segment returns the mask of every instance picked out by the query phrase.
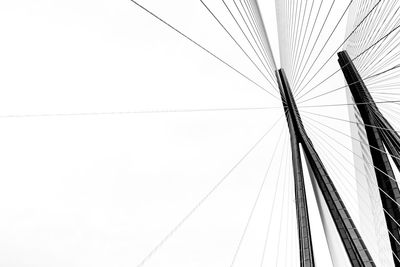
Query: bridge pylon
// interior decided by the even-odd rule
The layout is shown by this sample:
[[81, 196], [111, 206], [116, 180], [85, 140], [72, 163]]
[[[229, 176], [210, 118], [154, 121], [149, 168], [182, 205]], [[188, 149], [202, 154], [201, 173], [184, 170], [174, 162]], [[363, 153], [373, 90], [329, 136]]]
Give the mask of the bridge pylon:
[[392, 168], [389, 161], [389, 154], [400, 172], [400, 137], [383, 115], [379, 110], [354, 64], [346, 51], [338, 52], [338, 60], [356, 106], [363, 122], [367, 137], [370, 152], [379, 189], [379, 192], [384, 214], [395, 266], [400, 267], [400, 244], [398, 243], [400, 239], [400, 203], [400, 191]]
[[293, 167], [295, 186], [296, 209], [300, 255], [300, 266], [304, 266], [311, 267], [315, 266], [310, 225], [307, 204], [307, 198], [304, 184], [304, 180], [299, 147], [302, 147], [304, 156], [310, 173], [310, 177], [317, 185], [323, 197], [322, 201], [324, 201], [346, 252], [349, 260], [352, 266], [376, 266], [350, 215], [341, 198], [326, 170], [313, 145], [305, 130], [284, 70], [282, 69], [276, 71], [277, 79], [290, 133]]

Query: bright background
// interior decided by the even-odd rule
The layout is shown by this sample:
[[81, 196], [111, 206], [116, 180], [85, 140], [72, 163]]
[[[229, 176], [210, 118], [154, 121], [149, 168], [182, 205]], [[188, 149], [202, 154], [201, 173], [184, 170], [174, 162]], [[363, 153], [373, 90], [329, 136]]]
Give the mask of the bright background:
[[[279, 98], [272, 97], [140, 9], [129, 0], [33, 0], [0, 2], [0, 243], [0, 266], [137, 266], [152, 250], [233, 167], [278, 119], [277, 124], [266, 137], [190, 217], [149, 259], [144, 266], [226, 266], [231, 264], [269, 163], [272, 164], [244, 239], [235, 261], [235, 266], [260, 266], [264, 253], [264, 266], [296, 266], [298, 262], [292, 173], [287, 128]], [[141, 3], [278, 96], [198, 0], [146, 0]], [[330, 260], [310, 183], [307, 179], [317, 258], [320, 266], [329, 266]], [[280, 65], [274, 1], [261, 1], [261, 9], [278, 66]], [[205, 1], [236, 34], [235, 25], [220, 2]], [[308, 104], [346, 103], [345, 90]], [[345, 18], [336, 33], [330, 54], [344, 38], [346, 22]], [[323, 86], [331, 88], [344, 85], [341, 75]], [[187, 111], [200, 109], [267, 108], [271, 109], [212, 111]], [[331, 108], [336, 117], [347, 117], [347, 107]], [[349, 126], [340, 122], [330, 121], [330, 125], [349, 133]], [[346, 5], [337, 5], [336, 16], [328, 24], [331, 29]], [[342, 197], [357, 209], [357, 203], [347, 190]], [[339, 141], [351, 148], [351, 140], [338, 136]], [[330, 70], [337, 68], [335, 57]], [[164, 112], [181, 110], [188, 112]]]

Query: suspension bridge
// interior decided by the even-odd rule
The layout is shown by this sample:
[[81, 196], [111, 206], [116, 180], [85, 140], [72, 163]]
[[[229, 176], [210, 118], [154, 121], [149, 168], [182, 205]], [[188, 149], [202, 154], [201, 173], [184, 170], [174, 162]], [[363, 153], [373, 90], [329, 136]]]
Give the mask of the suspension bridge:
[[[260, 6], [258, 1], [220, 1], [236, 27], [241, 41], [226, 24], [227, 19], [217, 14], [215, 3], [200, 0], [202, 6], [231, 41], [235, 43], [244, 55], [264, 78], [263, 84], [257, 82], [181, 31], [138, 2], [132, 1], [135, 5], [188, 40], [235, 72], [272, 96], [280, 95], [289, 130], [293, 173], [299, 260], [299, 266], [316, 266], [313, 242], [313, 230], [310, 224], [308, 208], [308, 200], [311, 192], [306, 192], [305, 179], [311, 179], [322, 219], [334, 266], [369, 266], [400, 266], [400, 208], [400, 191], [389, 157], [393, 160], [395, 168], [399, 169], [400, 136], [389, 121], [391, 116], [385, 115], [380, 111], [378, 104], [397, 103], [397, 100], [383, 100], [379, 97], [372, 96], [370, 88], [375, 88], [376, 84], [394, 89], [396, 85], [390, 83], [391, 79], [395, 79], [400, 55], [398, 51], [399, 5], [396, 1], [349, 1], [338, 9], [339, 1], [276, 1], [276, 7], [281, 68], [277, 67]], [[302, 117], [311, 114], [318, 116], [325, 115], [302, 111], [305, 103], [345, 89], [348, 93], [347, 103], [343, 104], [332, 103], [331, 106], [347, 105], [357, 121], [343, 121], [356, 126], [351, 137], [363, 150], [362, 155], [363, 164], [370, 164], [368, 177], [357, 176], [357, 181], [363, 183], [368, 179], [369, 190], [374, 191], [367, 196], [374, 202], [373, 223], [384, 221], [378, 234], [381, 241], [380, 245], [373, 244], [363, 235], [374, 234], [357, 228], [365, 222], [360, 222], [356, 225], [331, 176], [319, 154], [302, 121]], [[194, 212], [194, 208], [144, 259], [139, 266], [145, 266], [146, 263]], [[326, 90], [329, 79], [343, 74], [346, 84], [338, 88]], [[340, 44], [332, 48], [332, 38], [337, 38], [338, 28], [347, 21], [346, 33], [340, 40]], [[321, 78], [321, 72], [336, 63], [336, 71]], [[327, 22], [333, 12], [339, 12], [335, 23], [328, 27]], [[302, 160], [307, 166], [309, 175], [304, 177]], [[196, 207], [202, 204], [207, 198], [203, 198]], [[386, 253], [378, 255], [377, 249]], [[374, 246], [372, 252], [368, 246]], [[327, 117], [336, 120], [341, 118]]]
[[[0, 230], [6, 243], [0, 243], [11, 255], [18, 250], [31, 265], [46, 266], [67, 264], [71, 266], [104, 265], [147, 267], [164, 266], [360, 266], [400, 267], [400, 126], [398, 89], [400, 85], [400, 2], [396, 0], [280, 0], [273, 1], [241, 0], [141, 1], [137, 0], [113, 1], [105, 0], [103, 10], [113, 10], [95, 17], [98, 0], [80, 14], [68, 5], [61, 9], [87, 22], [74, 28], [71, 17], [51, 14], [45, 20], [36, 15], [34, 5], [24, 11], [19, 5], [15, 14], [26, 13], [32, 25], [25, 23], [20, 29], [36, 48], [44, 46], [42, 53], [49, 63], [44, 78], [35, 83], [41, 68], [24, 68], [32, 51], [17, 48], [21, 42], [13, 42], [7, 51], [18, 51], [25, 59], [14, 74], [12, 62], [19, 62], [17, 53], [11, 53], [5, 79], [19, 90], [20, 76], [27, 77], [40, 98], [39, 88], [47, 88], [44, 96], [53, 95], [53, 84], [46, 85], [46, 80], [63, 80], [77, 96], [71, 98], [62, 90], [66, 106], [53, 112], [38, 108], [38, 112], [13, 112], [12, 95], [2, 92], [0, 122], [3, 126], [0, 157], [4, 163], [1, 176], [9, 177], [0, 192], [3, 202], [15, 203], [13, 208], [3, 203], [0, 210], [3, 215]], [[263, 134], [251, 134], [254, 141], [240, 145], [238, 141], [245, 134], [232, 126], [210, 146], [211, 137], [198, 147], [180, 135], [183, 128], [189, 136], [203, 137], [215, 132], [195, 133], [189, 129], [197, 115], [199, 126], [216, 119], [214, 127], [230, 122], [262, 129]], [[73, 165], [99, 155], [115, 160], [119, 169], [107, 169], [108, 163], [99, 158], [91, 166], [78, 171]], [[69, 70], [52, 73], [83, 47], [88, 58], [76, 58], [78, 71]], [[65, 30], [49, 30], [42, 36], [53, 36], [41, 44], [28, 33], [51, 25]], [[216, 90], [239, 95], [239, 105], [215, 106], [221, 100], [229, 101], [230, 96], [217, 97]], [[52, 180], [43, 174], [46, 168], [58, 168], [68, 172]], [[112, 108], [98, 111], [84, 108], [92, 101], [99, 109], [107, 102], [119, 102]], [[41, 165], [41, 157], [24, 158], [32, 151], [43, 151], [43, 161], [60, 160], [52, 164]], [[116, 63], [117, 48], [125, 52], [127, 65], [123, 68]], [[167, 114], [180, 118], [187, 127], [173, 130], [174, 120], [166, 119]], [[139, 89], [134, 99], [125, 96], [118, 86]], [[136, 30], [137, 35], [122, 31], [112, 24], [114, 20]], [[163, 104], [180, 98], [189, 105], [181, 108]], [[106, 48], [119, 38], [127, 43], [107, 52]], [[34, 179], [26, 181], [22, 172], [15, 167], [25, 166]], [[140, 155], [119, 157], [119, 151], [132, 149]], [[71, 141], [75, 134], [85, 136], [84, 146]], [[135, 181], [148, 178], [150, 183], [131, 186], [132, 176]], [[137, 82], [128, 85], [117, 80], [125, 76]], [[150, 97], [143, 92], [156, 86], [160, 89]], [[20, 132], [36, 133], [38, 137], [32, 141]], [[92, 68], [98, 83], [86, 80]], [[80, 128], [63, 135], [66, 125]], [[180, 73], [187, 68], [185, 74], [195, 73], [185, 80]], [[163, 128], [148, 129], [158, 123], [168, 125]], [[129, 141], [137, 132], [141, 133], [134, 144]], [[76, 42], [62, 36], [70, 31]], [[84, 86], [70, 82], [81, 77]], [[108, 82], [107, 75], [115, 70], [117, 74]], [[196, 86], [205, 88], [194, 93], [189, 89]], [[0, 261], [10, 265], [10, 260], [0, 255]], [[82, 111], [69, 111], [75, 103]], [[65, 54], [63, 61], [54, 59], [56, 55]], [[199, 106], [202, 102], [213, 103], [205, 108]], [[63, 51], [52, 51], [65, 43]], [[43, 59], [33, 57], [34, 66]], [[8, 39], [15, 38], [15, 33], [7, 33]], [[102, 75], [100, 66], [109, 66]], [[78, 126], [72, 120], [85, 120]], [[86, 86], [94, 91], [84, 94]], [[180, 141], [184, 142], [185, 149], [176, 144]], [[90, 29], [78, 34], [77, 29]], [[161, 115], [156, 124], [151, 120]], [[98, 130], [90, 134], [90, 126]], [[117, 117], [123, 126], [112, 120]], [[133, 130], [124, 127], [133, 123]], [[71, 149], [69, 156], [60, 157]], [[203, 90], [210, 94], [202, 98]], [[152, 41], [140, 45], [147, 38]], [[121, 138], [122, 144], [113, 146]], [[165, 136], [155, 135], [158, 130]]]

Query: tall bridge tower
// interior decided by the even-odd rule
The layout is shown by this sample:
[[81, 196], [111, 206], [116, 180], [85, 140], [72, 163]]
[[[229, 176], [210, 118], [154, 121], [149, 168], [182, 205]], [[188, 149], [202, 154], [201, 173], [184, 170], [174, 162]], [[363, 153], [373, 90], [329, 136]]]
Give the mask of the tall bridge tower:
[[363, 121], [363, 126], [366, 132], [370, 152], [378, 185], [380, 189], [379, 193], [384, 214], [394, 262], [396, 267], [400, 266], [400, 245], [397, 240], [400, 240], [400, 206], [396, 203], [400, 203], [400, 191], [392, 168], [389, 161], [389, 154], [397, 167], [400, 171], [400, 138], [398, 134], [379, 110], [360, 75], [347, 52], [343, 51], [338, 53], [339, 60], [338, 60], [355, 104]]
[[286, 76], [284, 70], [280, 69], [276, 73], [277, 78], [283, 105], [286, 116], [290, 134], [292, 154], [292, 162], [294, 171], [296, 208], [298, 228], [298, 233], [300, 253], [300, 266], [305, 266], [310, 267], [315, 266], [311, 232], [308, 214], [307, 203], [307, 199], [304, 182], [299, 146], [302, 147], [311, 178], [314, 180], [322, 194], [323, 200], [328, 208], [331, 217], [334, 223], [350, 262], [352, 266], [376, 266], [350, 215], [316, 151], [312, 143], [305, 130]]

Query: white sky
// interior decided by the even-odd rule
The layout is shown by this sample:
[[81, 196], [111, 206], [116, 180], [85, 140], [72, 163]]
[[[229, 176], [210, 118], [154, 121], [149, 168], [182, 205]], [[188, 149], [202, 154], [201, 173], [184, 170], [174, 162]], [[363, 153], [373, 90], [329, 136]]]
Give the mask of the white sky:
[[[0, 118], [0, 251], [0, 266], [136, 266], [152, 249], [241, 158], [283, 113], [279, 102], [141, 10], [128, 0], [32, 0], [0, 2], [0, 116], [9, 115], [120, 112], [223, 108], [278, 107], [266, 110], [139, 114], [83, 116]], [[298, 256], [294, 215], [293, 186], [290, 164], [286, 121], [281, 117], [276, 127], [205, 203], [150, 259], [144, 266], [227, 266], [231, 261], [276, 144], [282, 135], [281, 145], [278, 151], [237, 259], [235, 266], [255, 266], [260, 264], [269, 217], [273, 218], [266, 251], [266, 260], [280, 266], [294, 266]], [[260, 75], [198, 1], [168, 0], [146, 0], [141, 3], [257, 81], [267, 86]], [[279, 63], [278, 41], [273, 1], [263, 1], [261, 7], [276, 59]], [[329, 266], [330, 260], [326, 250], [315, 202], [310, 213], [317, 229], [315, 235], [320, 266]], [[344, 92], [308, 104], [345, 103], [346, 99]], [[220, 3], [208, 0], [209, 4], [225, 22], [230, 20]], [[347, 117], [347, 108], [331, 108], [336, 117]], [[344, 84], [340, 76], [326, 85], [333, 88]], [[272, 209], [273, 193], [277, 183], [278, 189], [276, 207]], [[342, 39], [335, 36], [335, 41], [327, 50], [334, 51]], [[356, 207], [348, 193], [342, 197]], [[338, 36], [344, 36], [344, 22], [338, 31]], [[337, 68], [335, 56], [332, 65], [327, 71]], [[349, 127], [337, 122], [344, 131], [349, 132]], [[284, 160], [281, 171], [278, 167], [282, 155]], [[342, 142], [351, 145], [351, 141], [342, 137]], [[346, 6], [339, 5], [337, 14]], [[315, 200], [310, 190], [308, 199]]]

